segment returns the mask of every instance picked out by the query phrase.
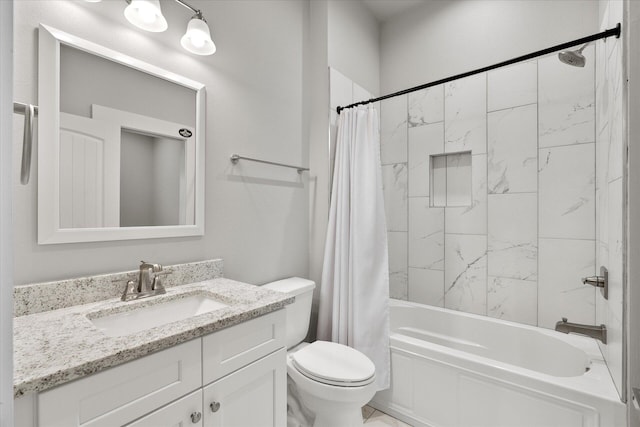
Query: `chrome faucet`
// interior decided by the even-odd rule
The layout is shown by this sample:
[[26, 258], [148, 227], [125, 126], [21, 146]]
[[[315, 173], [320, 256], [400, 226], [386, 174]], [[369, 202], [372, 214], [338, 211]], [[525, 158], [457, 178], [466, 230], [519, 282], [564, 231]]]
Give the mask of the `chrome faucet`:
[[561, 321], [557, 322], [555, 326], [555, 330], [559, 332], [566, 333], [571, 333], [571, 332], [589, 336], [593, 338], [601, 340], [605, 345], [607, 342], [607, 331], [606, 326], [602, 324], [598, 326], [573, 323], [567, 321], [567, 318], [563, 317]]
[[161, 276], [163, 275], [170, 274], [171, 271], [164, 271], [161, 264], [153, 264], [142, 261], [139, 268], [138, 281], [137, 283], [132, 280], [128, 281], [122, 296], [120, 300], [125, 301], [147, 297], [167, 293], [161, 281]]

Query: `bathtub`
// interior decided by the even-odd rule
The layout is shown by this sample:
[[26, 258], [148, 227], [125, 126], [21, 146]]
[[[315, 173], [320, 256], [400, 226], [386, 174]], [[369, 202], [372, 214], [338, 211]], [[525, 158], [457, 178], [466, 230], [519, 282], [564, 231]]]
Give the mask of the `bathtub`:
[[587, 337], [561, 334], [553, 331], [465, 313], [397, 300], [391, 300], [391, 388], [376, 394], [370, 405], [415, 426], [439, 426], [534, 427], [553, 426], [610, 427], [626, 425], [626, 413], [595, 340]]

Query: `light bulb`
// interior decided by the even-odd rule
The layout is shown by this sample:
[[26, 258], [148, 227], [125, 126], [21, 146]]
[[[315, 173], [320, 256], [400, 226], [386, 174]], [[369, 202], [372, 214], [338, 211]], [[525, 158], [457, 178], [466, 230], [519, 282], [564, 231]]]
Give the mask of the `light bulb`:
[[201, 33], [202, 32], [197, 31], [190, 35], [189, 39], [193, 46], [200, 48], [204, 46], [206, 42], [206, 35]]
[[144, 23], [149, 24], [153, 23], [157, 18], [155, 11], [148, 7], [142, 7], [137, 10], [137, 12], [140, 18]]

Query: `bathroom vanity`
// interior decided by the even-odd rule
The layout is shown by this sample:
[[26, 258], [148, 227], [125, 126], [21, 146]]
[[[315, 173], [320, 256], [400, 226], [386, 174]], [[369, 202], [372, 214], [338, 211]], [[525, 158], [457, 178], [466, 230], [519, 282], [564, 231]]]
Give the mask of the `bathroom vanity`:
[[200, 338], [195, 339], [38, 394], [38, 426], [66, 425], [105, 426], [126, 425], [151, 427], [181, 425], [216, 426], [231, 425], [284, 425], [286, 421], [286, 372], [283, 339], [284, 320], [282, 311], [278, 311]]
[[[220, 278], [190, 284], [169, 287], [166, 294], [129, 302], [112, 299], [16, 317], [14, 335], [15, 347], [14, 385], [16, 425], [28, 427], [43, 426], [163, 426], [184, 425], [207, 426], [237, 425], [286, 426], [286, 363], [284, 307], [294, 299], [259, 287]], [[144, 329], [111, 327], [123, 317], [134, 323], [146, 322], [142, 313], [158, 314], [166, 306], [175, 312], [183, 309], [174, 304], [199, 299], [216, 299], [219, 304], [208, 311], [176, 321], [166, 320], [166, 314], [157, 319], [157, 324]]]

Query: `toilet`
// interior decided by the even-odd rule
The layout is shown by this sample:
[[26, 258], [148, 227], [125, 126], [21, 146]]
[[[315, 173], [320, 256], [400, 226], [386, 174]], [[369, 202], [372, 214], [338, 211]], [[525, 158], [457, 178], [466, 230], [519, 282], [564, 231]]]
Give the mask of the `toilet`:
[[314, 427], [350, 427], [363, 425], [361, 409], [376, 393], [375, 379], [375, 367], [372, 361], [362, 353], [350, 347], [341, 344], [324, 341], [318, 341], [311, 343], [303, 343], [308, 331], [311, 310], [312, 298], [315, 282], [308, 280], [295, 277], [264, 284], [265, 288], [295, 296], [295, 302], [285, 307], [286, 319], [287, 371], [290, 379], [295, 385], [304, 405], [315, 414]]

